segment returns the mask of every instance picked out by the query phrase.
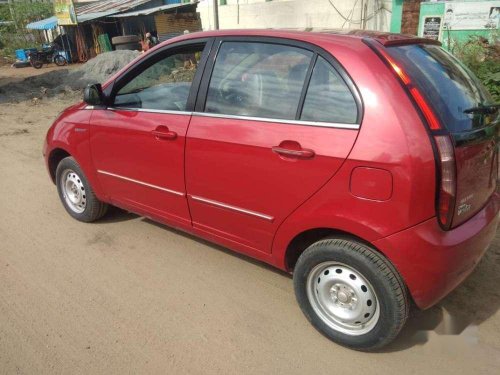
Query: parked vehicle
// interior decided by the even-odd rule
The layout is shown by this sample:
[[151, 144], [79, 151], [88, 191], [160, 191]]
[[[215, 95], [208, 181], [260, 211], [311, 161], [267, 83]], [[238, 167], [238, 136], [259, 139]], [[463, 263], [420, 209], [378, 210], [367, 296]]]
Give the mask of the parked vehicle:
[[86, 88], [83, 102], [66, 109], [49, 129], [43, 151], [48, 169], [66, 211], [77, 220], [90, 223], [104, 216], [108, 203], [189, 232], [292, 273], [297, 302], [312, 325], [331, 340], [357, 350], [378, 350], [395, 338], [407, 320], [411, 299], [422, 310], [434, 305], [469, 275], [494, 238], [498, 222], [499, 200], [497, 192], [499, 111], [474, 75], [435, 41], [393, 34], [363, 32], [339, 34], [263, 30], [202, 32], [174, 38], [149, 51], [101, 86], [95, 84]]
[[55, 63], [58, 66], [63, 66], [67, 64], [67, 60], [56, 47], [54, 44], [50, 44], [47, 48], [43, 48], [42, 50], [38, 50], [34, 51], [28, 53], [28, 59], [30, 63], [35, 69], [39, 69], [45, 64]]

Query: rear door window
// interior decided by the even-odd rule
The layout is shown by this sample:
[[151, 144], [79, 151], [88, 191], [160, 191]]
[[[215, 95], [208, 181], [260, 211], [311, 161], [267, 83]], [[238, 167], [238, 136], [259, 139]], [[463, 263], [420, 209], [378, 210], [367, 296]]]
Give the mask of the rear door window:
[[290, 46], [276, 44], [253, 42], [224, 42], [219, 49], [210, 81], [205, 108], [206, 112], [231, 115], [284, 119], [295, 119], [308, 68], [312, 59], [313, 53], [304, 49]]
[[426, 97], [428, 102], [432, 105], [435, 113], [446, 128], [453, 133], [474, 130], [485, 126], [493, 121], [489, 116], [466, 114], [465, 110], [476, 107], [493, 104], [489, 93], [468, 68], [448, 52], [438, 46], [430, 45], [408, 45], [387, 48], [387, 52], [398, 62], [410, 77], [412, 81]]
[[355, 100], [352, 94], [344, 81], [334, 68], [322, 57], [318, 56], [307, 91], [300, 119], [306, 121], [327, 122], [355, 124], [357, 119], [357, 108]]

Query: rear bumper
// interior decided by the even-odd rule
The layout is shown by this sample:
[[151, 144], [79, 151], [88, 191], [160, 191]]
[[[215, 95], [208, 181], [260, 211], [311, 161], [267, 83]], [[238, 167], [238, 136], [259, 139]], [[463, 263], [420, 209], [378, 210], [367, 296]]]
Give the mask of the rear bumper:
[[418, 225], [375, 242], [373, 244], [388, 257], [396, 267], [404, 279], [415, 302], [422, 309], [430, 307], [447, 295], [469, 275], [477, 264], [491, 243], [495, 235], [499, 219], [498, 213], [500, 201], [499, 194], [495, 193], [484, 208], [472, 218], [465, 223], [450, 231], [441, 230], [435, 217]]

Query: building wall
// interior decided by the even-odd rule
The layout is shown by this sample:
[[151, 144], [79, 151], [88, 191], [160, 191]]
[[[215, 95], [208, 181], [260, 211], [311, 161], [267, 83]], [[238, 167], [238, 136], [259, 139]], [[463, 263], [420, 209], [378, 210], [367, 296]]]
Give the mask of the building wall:
[[390, 32], [396, 33], [400, 33], [401, 31], [401, 23], [403, 4], [403, 0], [393, 0], [392, 3], [392, 10], [390, 28]]
[[[391, 16], [392, 0], [271, 0], [222, 0], [223, 5], [219, 5], [219, 23], [220, 29], [252, 28], [285, 28], [300, 29], [307, 28], [324, 29], [347, 28], [356, 29], [363, 28], [363, 22], [366, 29], [389, 31]], [[202, 20], [202, 26], [204, 30], [210, 30], [214, 28], [213, 8], [213, 0], [201, 0], [197, 8]], [[361, 20], [362, 4], [366, 4], [366, 21]]]
[[418, 31], [419, 21], [420, 6], [421, 0], [408, 0], [403, 2], [402, 12], [401, 27], [401, 33], [408, 34], [416, 35]]
[[[469, 37], [473, 35], [478, 35], [492, 40], [499, 33], [498, 29], [489, 30], [479, 29], [475, 30], [447, 29], [443, 27], [439, 39], [445, 48], [452, 47], [454, 42], [462, 42], [468, 40]], [[418, 33], [419, 36], [423, 36], [423, 25], [425, 17], [434, 16], [439, 16], [444, 17], [446, 1], [441, 1], [439, 2], [422, 2], [420, 9]], [[485, 0], [457, 0], [452, 3], [462, 3], [467, 2], [471, 3], [476, 2], [485, 2]], [[493, 7], [500, 7], [500, 0], [487, 0], [491, 5]]]

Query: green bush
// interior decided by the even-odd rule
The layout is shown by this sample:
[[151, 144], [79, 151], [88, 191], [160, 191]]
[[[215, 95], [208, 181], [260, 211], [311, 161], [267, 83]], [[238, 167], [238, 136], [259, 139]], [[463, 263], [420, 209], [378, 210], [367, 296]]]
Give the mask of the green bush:
[[478, 77], [491, 94], [496, 103], [500, 103], [500, 40], [498, 30], [492, 33], [489, 39], [479, 36], [472, 36], [465, 42], [454, 42], [451, 51], [457, 57]]
[[12, 23], [5, 25], [0, 25], [0, 56], [10, 58], [14, 58], [14, 51], [17, 49], [32, 47], [37, 45], [40, 34], [38, 31], [31, 32], [24, 27], [29, 23], [50, 17], [54, 14], [54, 10], [52, 1], [36, 2], [32, 2], [29, 0], [20, 0], [7, 4], [0, 4], [0, 20], [5, 21], [12, 21]]

